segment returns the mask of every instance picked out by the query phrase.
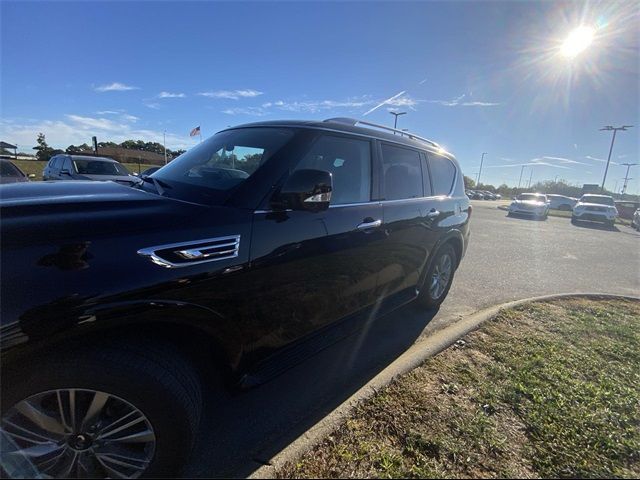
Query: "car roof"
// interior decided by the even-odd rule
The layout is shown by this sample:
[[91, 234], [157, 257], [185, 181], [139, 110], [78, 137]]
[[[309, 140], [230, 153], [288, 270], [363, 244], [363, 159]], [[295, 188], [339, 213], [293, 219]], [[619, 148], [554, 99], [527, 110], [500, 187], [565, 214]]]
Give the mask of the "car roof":
[[423, 141], [407, 137], [402, 135], [398, 135], [381, 130], [349, 124], [331, 119], [323, 121], [299, 120], [277, 120], [257, 122], [239, 125], [222, 130], [226, 131], [243, 128], [266, 127], [281, 127], [317, 129], [364, 136], [397, 143], [443, 155], [451, 159], [456, 159], [453, 155], [441, 148], [434, 146]]
[[109, 162], [116, 163], [120, 163], [115, 160], [111, 158], [105, 157], [84, 156], [82, 155], [66, 155], [68, 156], [73, 160], [93, 160]]
[[596, 197], [609, 198], [613, 198], [613, 197], [609, 195], [595, 194], [590, 193], [586, 193], [582, 195], [583, 197], [586, 196]]

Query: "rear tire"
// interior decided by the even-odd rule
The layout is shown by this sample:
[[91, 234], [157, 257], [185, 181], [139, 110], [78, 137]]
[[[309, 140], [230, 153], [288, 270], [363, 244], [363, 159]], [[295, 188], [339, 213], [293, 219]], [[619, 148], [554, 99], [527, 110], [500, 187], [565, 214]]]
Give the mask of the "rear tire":
[[457, 264], [457, 256], [453, 247], [447, 243], [438, 250], [432, 260], [419, 292], [417, 299], [417, 303], [428, 308], [436, 308], [445, 300], [452, 284]]
[[[83, 455], [91, 455], [94, 450], [104, 457], [104, 449], [129, 449], [138, 453], [139, 444], [123, 444], [112, 431], [108, 440], [100, 440], [113, 416], [114, 402], [120, 400], [136, 409], [147, 422], [145, 432], [152, 431], [152, 435], [146, 434], [144, 446], [144, 460], [136, 464], [144, 476], [172, 477], [178, 475], [193, 445], [201, 413], [201, 384], [195, 370], [185, 356], [170, 344], [130, 342], [122, 342], [68, 349], [64, 354], [43, 358], [18, 368], [6, 367], [3, 372], [2, 393], [2, 425], [8, 418], [23, 420], [29, 425], [30, 420], [20, 416], [20, 408], [28, 398], [31, 403], [43, 398], [51, 404], [47, 391], [73, 392], [73, 401], [78, 415], [87, 417], [81, 423], [87, 425], [65, 430], [55, 434], [61, 445], [72, 454], [76, 445], [72, 437], [93, 437], [91, 450], [83, 451]], [[101, 406], [100, 416], [96, 414], [92, 426], [88, 420], [90, 408], [74, 399], [80, 395], [94, 399], [105, 394], [109, 395], [109, 401]], [[105, 476], [105, 469], [93, 458], [85, 461], [97, 470], [81, 476]], [[71, 403], [71, 393], [58, 393], [56, 398], [61, 406], [60, 395], [67, 395]], [[63, 464], [58, 471], [47, 472], [56, 476], [65, 471]], [[107, 464], [121, 469], [117, 464]], [[76, 475], [74, 469], [69, 475]], [[115, 476], [110, 471], [107, 476]]]

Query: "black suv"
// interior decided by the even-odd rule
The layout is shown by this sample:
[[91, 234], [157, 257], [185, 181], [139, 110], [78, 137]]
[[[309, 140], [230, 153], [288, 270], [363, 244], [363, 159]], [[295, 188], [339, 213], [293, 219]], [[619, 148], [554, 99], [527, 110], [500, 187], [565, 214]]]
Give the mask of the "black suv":
[[0, 187], [2, 226], [1, 274], [2, 406], [3, 467], [8, 475], [136, 476], [142, 473], [175, 475], [193, 442], [201, 406], [200, 371], [216, 369], [229, 387], [246, 388], [259, 384], [339, 339], [336, 334], [414, 300], [431, 309], [443, 302], [467, 246], [471, 210], [458, 161], [433, 142], [405, 132], [347, 119], [333, 119], [322, 122], [278, 121], [249, 124], [221, 131], [131, 188], [111, 182], [49, 182]]

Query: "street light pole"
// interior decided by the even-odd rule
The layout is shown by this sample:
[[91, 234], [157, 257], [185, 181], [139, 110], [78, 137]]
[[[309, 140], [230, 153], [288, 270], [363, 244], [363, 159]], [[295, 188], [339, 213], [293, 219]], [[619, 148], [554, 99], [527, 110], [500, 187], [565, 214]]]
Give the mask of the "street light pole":
[[614, 127], [609, 125], [599, 129], [602, 131], [613, 131], [613, 134], [609, 152], [604, 174], [602, 183], [601, 187], [601, 191], [604, 192], [604, 188], [611, 157], [612, 151], [616, 136], [618, 130], [625, 131], [629, 128], [634, 127], [631, 125], [624, 125], [620, 127]]
[[482, 170], [484, 156], [486, 155], [486, 152], [483, 152], [481, 158], [481, 162], [479, 171], [476, 184], [479, 185], [480, 183], [480, 178]]
[[627, 166], [627, 169], [626, 174], [624, 180], [624, 185], [622, 190], [622, 194], [623, 196], [626, 192], [628, 181], [630, 178], [628, 177], [630, 169], [631, 166], [635, 166], [639, 164], [637, 163], [623, 163], [620, 165], [625, 166]]
[[520, 187], [524, 169], [526, 165], [522, 165], [521, 170], [518, 186], [518, 190]]
[[532, 179], [533, 169], [531, 166], [531, 169], [529, 181], [527, 187], [527, 189], [529, 189], [531, 185]]
[[[397, 129], [397, 122], [398, 116], [400, 116], [405, 114], [408, 112], [399, 112], [389, 111], [390, 114], [394, 115], [394, 129]], [[395, 132], [394, 133], [395, 135]]]

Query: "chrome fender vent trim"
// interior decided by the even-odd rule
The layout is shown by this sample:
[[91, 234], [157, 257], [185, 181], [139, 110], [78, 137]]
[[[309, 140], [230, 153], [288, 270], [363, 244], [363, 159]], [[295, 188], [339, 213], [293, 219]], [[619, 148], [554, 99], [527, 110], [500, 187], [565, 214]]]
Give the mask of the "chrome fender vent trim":
[[162, 245], [144, 248], [137, 251], [139, 255], [147, 257], [154, 263], [166, 268], [177, 268], [190, 266], [208, 262], [230, 259], [238, 256], [240, 241], [240, 235], [227, 236], [186, 242]]

